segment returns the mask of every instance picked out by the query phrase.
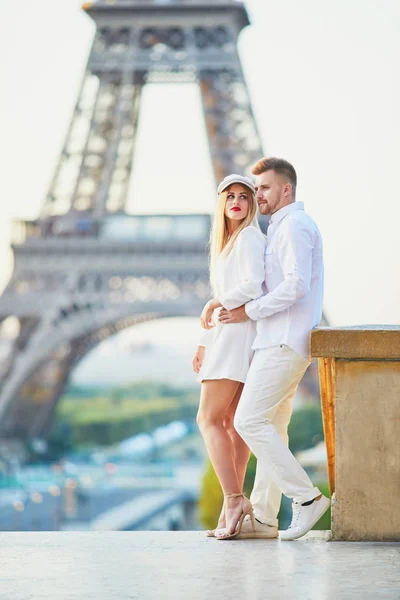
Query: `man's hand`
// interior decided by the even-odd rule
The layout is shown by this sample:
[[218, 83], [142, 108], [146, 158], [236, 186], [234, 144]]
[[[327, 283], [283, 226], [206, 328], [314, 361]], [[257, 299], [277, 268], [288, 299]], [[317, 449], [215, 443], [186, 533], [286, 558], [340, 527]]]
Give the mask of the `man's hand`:
[[249, 319], [245, 311], [245, 305], [244, 305], [232, 310], [228, 310], [224, 308], [219, 312], [219, 321], [225, 324], [230, 323], [236, 323], [243, 322]]

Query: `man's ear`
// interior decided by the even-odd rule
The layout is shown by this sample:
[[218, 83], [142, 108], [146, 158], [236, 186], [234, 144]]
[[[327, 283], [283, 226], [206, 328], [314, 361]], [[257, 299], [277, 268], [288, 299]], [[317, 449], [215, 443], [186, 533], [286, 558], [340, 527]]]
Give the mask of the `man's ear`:
[[284, 187], [284, 194], [285, 196], [289, 196], [292, 192], [292, 184], [288, 182], [287, 182]]

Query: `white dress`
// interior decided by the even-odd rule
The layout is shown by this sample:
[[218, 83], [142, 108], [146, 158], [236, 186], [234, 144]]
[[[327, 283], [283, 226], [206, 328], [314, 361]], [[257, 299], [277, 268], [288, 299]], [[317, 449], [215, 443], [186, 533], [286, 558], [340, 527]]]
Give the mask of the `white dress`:
[[[216, 268], [217, 290], [217, 297], [224, 308], [231, 310], [261, 296], [265, 293], [265, 264], [264, 259], [266, 244], [266, 239], [259, 229], [253, 226], [248, 226], [240, 232], [231, 251], [227, 256], [222, 252], [218, 258]], [[214, 313], [213, 319], [216, 325], [211, 330], [207, 330], [200, 340], [199, 345], [205, 346], [205, 357], [198, 376], [198, 381], [213, 379], [230, 379], [235, 381], [244, 382], [254, 353], [252, 347], [256, 334], [256, 321], [248, 320], [240, 323], [224, 324], [218, 321], [218, 314], [221, 309], [217, 309]]]

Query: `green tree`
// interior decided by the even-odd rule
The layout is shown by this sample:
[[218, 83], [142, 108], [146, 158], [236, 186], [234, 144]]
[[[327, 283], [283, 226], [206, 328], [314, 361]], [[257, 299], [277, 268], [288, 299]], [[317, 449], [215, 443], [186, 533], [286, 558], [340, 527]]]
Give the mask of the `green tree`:
[[205, 528], [213, 528], [216, 526], [221, 509], [223, 500], [223, 494], [217, 477], [210, 461], [208, 461], [206, 469], [202, 479], [202, 483], [201, 488], [202, 490], [199, 502], [200, 519]]
[[289, 445], [292, 452], [296, 453], [311, 447], [318, 441], [323, 440], [323, 429], [321, 409], [319, 405], [310, 404], [294, 411], [288, 428], [289, 440]]

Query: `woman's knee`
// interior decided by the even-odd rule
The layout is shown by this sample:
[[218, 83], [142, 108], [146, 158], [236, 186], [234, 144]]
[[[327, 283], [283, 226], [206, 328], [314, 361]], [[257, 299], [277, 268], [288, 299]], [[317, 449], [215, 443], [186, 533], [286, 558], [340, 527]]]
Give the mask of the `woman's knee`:
[[203, 412], [199, 410], [197, 413], [196, 420], [198, 426], [201, 430], [202, 425], [204, 421], [204, 417]]
[[235, 432], [234, 423], [234, 416], [232, 415], [226, 415], [223, 421], [223, 425], [227, 432], [229, 433], [233, 433]]
[[197, 423], [200, 429], [200, 430], [211, 426], [219, 425], [223, 425], [224, 418], [218, 414], [213, 413], [212, 411], [205, 411], [200, 409], [197, 414]]

